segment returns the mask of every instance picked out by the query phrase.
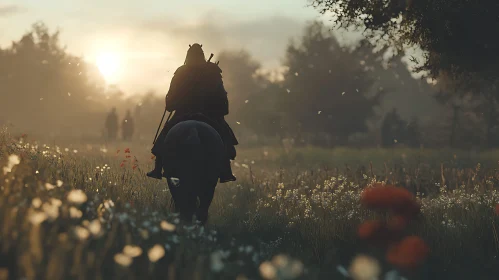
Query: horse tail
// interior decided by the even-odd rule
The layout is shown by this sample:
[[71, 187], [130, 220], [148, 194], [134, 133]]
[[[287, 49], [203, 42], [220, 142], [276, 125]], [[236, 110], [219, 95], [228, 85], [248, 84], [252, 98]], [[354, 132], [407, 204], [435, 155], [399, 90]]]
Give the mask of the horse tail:
[[191, 127], [193, 128], [190, 128], [188, 137], [186, 139], [186, 144], [191, 145], [200, 145], [201, 143], [200, 136], [199, 138], [199, 133], [196, 127]]

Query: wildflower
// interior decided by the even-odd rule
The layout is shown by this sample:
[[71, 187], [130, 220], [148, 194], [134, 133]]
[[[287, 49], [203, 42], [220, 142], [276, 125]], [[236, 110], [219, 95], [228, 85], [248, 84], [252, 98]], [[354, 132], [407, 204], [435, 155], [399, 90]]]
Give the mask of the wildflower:
[[38, 225], [42, 223], [47, 219], [47, 215], [43, 212], [37, 212], [31, 215], [30, 214], [29, 221], [34, 225]]
[[126, 245], [123, 250], [124, 254], [133, 258], [140, 256], [142, 254], [142, 250], [139, 246], [127, 245]]
[[383, 225], [381, 221], [367, 221], [360, 225], [358, 229], [358, 236], [362, 239], [370, 239], [381, 231], [383, 227]]
[[130, 266], [130, 265], [132, 262], [132, 258], [129, 256], [122, 253], [119, 253], [114, 256], [114, 258], [115, 262], [120, 265], [126, 267]]
[[42, 202], [40, 198], [34, 198], [32, 201], [32, 203], [33, 207], [38, 208], [42, 205]]
[[89, 231], [85, 228], [80, 226], [76, 226], [74, 229], [74, 231], [77, 237], [81, 240], [83, 240], [87, 239], [90, 235]]
[[211, 266], [211, 270], [215, 272], [219, 272], [224, 268], [224, 264], [222, 259], [223, 257], [223, 256], [220, 251], [216, 251], [211, 254], [210, 259]]
[[55, 186], [49, 183], [45, 183], [45, 187], [47, 190], [51, 190], [55, 188]]
[[259, 266], [259, 268], [261, 276], [265, 279], [274, 279], [276, 276], [277, 272], [275, 267], [268, 261], [264, 262]]
[[408, 219], [403, 216], [399, 215], [395, 215], [388, 221], [387, 225], [390, 230], [399, 231], [401, 231], [405, 229], [408, 223]]
[[174, 224], [169, 223], [166, 221], [162, 221], [160, 224], [161, 229], [167, 231], [171, 232], [175, 231], [176, 227]]
[[349, 269], [349, 273], [353, 279], [358, 280], [364, 280], [377, 279], [381, 272], [380, 264], [375, 258], [365, 255], [358, 255], [352, 262]]
[[56, 184], [57, 187], [61, 187], [63, 184], [64, 183], [60, 180], [58, 180], [57, 179]]
[[59, 215], [59, 206], [55, 204], [45, 202], [42, 206], [42, 209], [45, 213], [46, 214], [48, 219], [51, 221], [55, 220]]
[[126, 148], [124, 152], [127, 153], [131, 153], [130, 148]]
[[87, 227], [88, 227], [88, 229], [93, 236], [97, 236], [100, 235], [102, 226], [101, 225], [100, 221], [96, 219], [89, 223]]
[[388, 249], [386, 257], [388, 262], [392, 264], [401, 268], [414, 268], [421, 264], [427, 257], [430, 251], [428, 246], [420, 237], [416, 236], [410, 236], [405, 238], [399, 243], [392, 246]]
[[87, 201], [87, 197], [85, 193], [81, 190], [73, 190], [71, 191], [70, 191], [67, 198], [69, 202], [71, 202], [77, 204], [81, 204]]
[[71, 219], [72, 218], [80, 218], [82, 217], [82, 213], [81, 211], [74, 207], [70, 207], [69, 211]]
[[419, 213], [420, 207], [412, 194], [404, 188], [400, 188], [393, 186], [382, 186], [378, 184], [373, 187], [366, 188], [361, 195], [361, 203], [366, 207], [372, 209], [390, 210], [398, 214], [409, 217], [413, 217]]
[[20, 159], [19, 156], [12, 154], [14, 155], [10, 155], [8, 158], [7, 166], [3, 167], [3, 171], [4, 175], [12, 171], [12, 168], [20, 163]]
[[165, 253], [165, 250], [161, 245], [157, 244], [150, 249], [149, 249], [148, 253], [148, 257], [150, 261], [154, 263], [156, 262], [163, 257], [164, 257]]

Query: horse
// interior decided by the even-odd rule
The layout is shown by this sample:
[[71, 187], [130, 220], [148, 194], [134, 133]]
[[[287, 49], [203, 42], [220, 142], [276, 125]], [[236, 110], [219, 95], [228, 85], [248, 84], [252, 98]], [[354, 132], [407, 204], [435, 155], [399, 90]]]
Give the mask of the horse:
[[191, 222], [194, 215], [201, 224], [205, 224], [208, 218], [208, 211], [214, 196], [215, 188], [218, 182], [224, 157], [225, 147], [221, 137], [217, 131], [210, 125], [204, 122], [196, 120], [185, 120], [176, 124], [170, 129], [165, 138], [165, 149], [163, 160], [164, 177], [166, 177], [168, 185], [174, 204], [174, 211], [180, 214], [181, 219], [187, 222]]

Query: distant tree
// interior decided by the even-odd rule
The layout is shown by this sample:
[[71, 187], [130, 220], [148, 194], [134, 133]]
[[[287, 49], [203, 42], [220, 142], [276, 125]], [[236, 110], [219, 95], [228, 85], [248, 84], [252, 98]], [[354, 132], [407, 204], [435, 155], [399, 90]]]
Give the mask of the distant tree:
[[81, 124], [92, 124], [91, 113], [102, 109], [97, 102], [100, 98], [102, 86], [98, 84], [98, 79], [91, 81], [89, 77], [90, 69], [88, 64], [81, 58], [66, 53], [65, 48], [59, 43], [59, 31], [51, 33], [43, 23], [37, 23], [32, 26], [32, 30], [23, 35], [19, 41], [13, 42], [11, 47], [2, 51], [0, 67], [0, 108], [1, 114], [5, 114], [13, 123], [31, 127], [46, 132], [57, 132], [75, 133], [84, 129]]
[[322, 23], [314, 22], [307, 27], [299, 45], [292, 43], [288, 46], [284, 63], [287, 70], [284, 76], [283, 85], [287, 92], [280, 102], [280, 111], [286, 112], [287, 125], [299, 141], [305, 134], [317, 136], [324, 133], [332, 137], [334, 143], [342, 145], [347, 144], [348, 138], [351, 134], [367, 131], [366, 120], [374, 115], [374, 107], [379, 104], [381, 94], [377, 92], [371, 96], [367, 94], [371, 88], [373, 81], [369, 76], [368, 70], [360, 62], [360, 50], [364, 53], [365, 49], [357, 49], [351, 50], [341, 47], [335, 37]]
[[421, 136], [422, 138], [419, 121], [417, 117], [415, 117], [411, 119], [411, 120], [408, 124], [406, 130], [407, 130], [406, 135], [407, 135], [406, 140], [407, 145], [411, 147], [417, 148], [421, 145], [422, 141]]
[[253, 58], [251, 56], [246, 50], [234, 51], [227, 50], [220, 53], [217, 57], [221, 69], [225, 88], [228, 93], [230, 114], [227, 118], [231, 124], [241, 123], [244, 125], [246, 121], [253, 114], [244, 107], [248, 107], [249, 102], [253, 102], [252, 97], [262, 89], [262, 87], [256, 78], [257, 74], [257, 70], [261, 68], [260, 63]]

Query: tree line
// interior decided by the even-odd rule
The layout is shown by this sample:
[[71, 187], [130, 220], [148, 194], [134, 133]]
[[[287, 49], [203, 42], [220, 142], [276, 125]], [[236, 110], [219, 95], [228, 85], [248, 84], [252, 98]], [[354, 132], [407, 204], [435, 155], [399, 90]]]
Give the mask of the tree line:
[[[292, 139], [296, 145], [314, 145], [328, 147], [351, 145], [374, 146], [440, 146], [467, 147], [493, 143], [497, 133], [497, 117], [493, 109], [482, 115], [483, 108], [491, 108], [491, 99], [468, 90], [462, 94], [453, 94], [459, 88], [453, 80], [440, 75], [436, 86], [413, 78], [406, 65], [400, 62], [405, 53], [401, 52], [388, 59], [384, 56], [391, 46], [379, 47], [366, 38], [354, 46], [342, 46], [330, 28], [319, 22], [312, 22], [306, 26], [301, 38], [296, 42], [291, 41], [284, 51], [283, 73], [265, 73], [260, 63], [244, 50], [227, 50], [215, 56], [222, 67], [225, 86], [229, 94], [230, 108], [229, 122], [243, 142], [261, 145]], [[60, 42], [58, 32], [52, 32], [42, 23], [36, 23], [33, 28], [10, 46], [0, 51], [0, 123], [11, 123], [21, 130], [31, 130], [41, 134], [66, 135], [94, 138], [101, 136], [106, 114], [113, 106], [123, 113], [130, 109], [133, 113], [136, 138], [149, 140], [155, 132], [163, 106], [161, 94], [151, 91], [126, 98], [120, 88], [108, 89], [96, 67], [67, 52]], [[421, 94], [431, 95], [431, 101], [443, 104], [425, 113], [430, 106], [423, 102], [418, 105], [414, 101], [404, 105], [404, 96], [417, 88]], [[438, 116], [421, 121], [420, 118], [436, 112]], [[407, 115], [407, 111], [420, 106], [418, 113]]]

